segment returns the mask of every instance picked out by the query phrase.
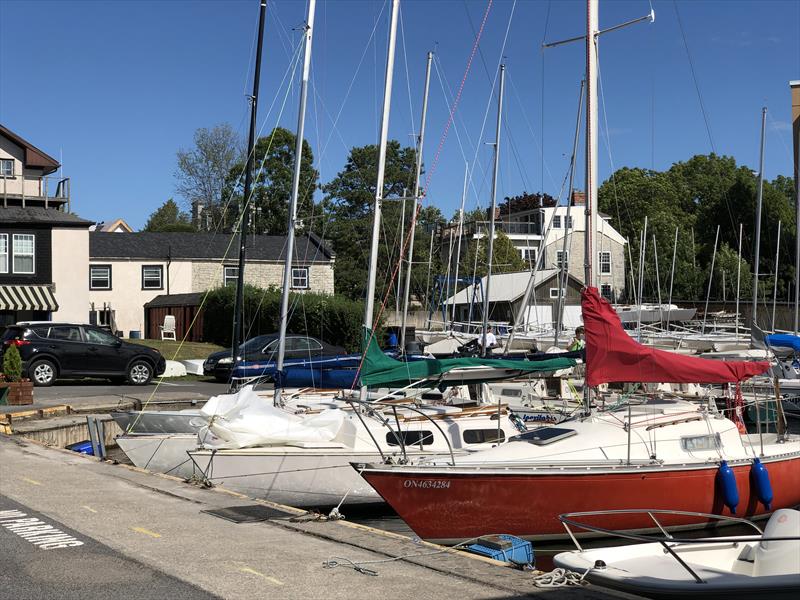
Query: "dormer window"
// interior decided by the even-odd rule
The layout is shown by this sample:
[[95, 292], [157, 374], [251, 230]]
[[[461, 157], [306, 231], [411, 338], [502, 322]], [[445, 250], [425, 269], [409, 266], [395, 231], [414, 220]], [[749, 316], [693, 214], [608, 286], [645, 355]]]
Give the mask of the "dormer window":
[[14, 177], [14, 163], [13, 159], [0, 159], [0, 177]]

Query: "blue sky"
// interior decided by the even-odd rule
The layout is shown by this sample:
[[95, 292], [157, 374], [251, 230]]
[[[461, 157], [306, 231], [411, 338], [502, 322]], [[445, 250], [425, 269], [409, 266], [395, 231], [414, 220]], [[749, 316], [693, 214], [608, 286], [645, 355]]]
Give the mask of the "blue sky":
[[[107, 221], [119, 217], [140, 228], [152, 211], [174, 194], [175, 151], [191, 144], [194, 130], [227, 121], [245, 135], [258, 0], [134, 2], [22, 2], [2, 0], [0, 4], [0, 122], [57, 158], [63, 157], [64, 175], [72, 177], [73, 209], [84, 218]], [[426, 200], [452, 216], [460, 201], [465, 159], [475, 164], [466, 207], [487, 206], [489, 199], [488, 173], [496, 107], [491, 88], [502, 55], [508, 72], [499, 197], [543, 189], [557, 195], [566, 171], [572, 140], [579, 82], [583, 72], [583, 47], [578, 43], [541, 52], [541, 41], [581, 35], [585, 27], [585, 4], [575, 1], [546, 2], [493, 0], [477, 57], [466, 80], [455, 123], [445, 140]], [[769, 106], [766, 175], [791, 174], [789, 80], [800, 79], [800, 1], [677, 2], [716, 150], [748, 165], [757, 165], [760, 106]], [[672, 163], [711, 150], [673, 2], [653, 1], [657, 20], [603, 36], [600, 50], [603, 91], [600, 176], [605, 180], [613, 165], [668, 168]], [[350, 146], [376, 143], [388, 27], [388, 4], [382, 0], [318, 2], [306, 137], [313, 147], [322, 182], [330, 180], [343, 165]], [[430, 169], [450, 110], [442, 88], [458, 89], [475, 35], [488, 1], [406, 1], [402, 4], [390, 136], [409, 144], [418, 125], [426, 51], [436, 49], [439, 72], [433, 73], [425, 159]], [[259, 124], [265, 134], [277, 123], [293, 130], [297, 122], [297, 74], [291, 88], [282, 85], [306, 10], [305, 1], [269, 0], [263, 62]], [[601, 2], [600, 23], [604, 28], [648, 13], [648, 1]]]

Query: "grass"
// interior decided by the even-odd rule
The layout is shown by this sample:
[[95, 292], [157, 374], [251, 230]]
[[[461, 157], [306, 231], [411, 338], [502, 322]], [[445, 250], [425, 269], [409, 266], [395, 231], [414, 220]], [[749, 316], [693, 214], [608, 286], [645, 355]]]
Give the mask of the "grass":
[[191, 342], [184, 342], [182, 345], [180, 341], [143, 339], [144, 340], [128, 340], [128, 341], [156, 349], [168, 360], [174, 360], [205, 359], [209, 354], [223, 349], [222, 347], [211, 343]]

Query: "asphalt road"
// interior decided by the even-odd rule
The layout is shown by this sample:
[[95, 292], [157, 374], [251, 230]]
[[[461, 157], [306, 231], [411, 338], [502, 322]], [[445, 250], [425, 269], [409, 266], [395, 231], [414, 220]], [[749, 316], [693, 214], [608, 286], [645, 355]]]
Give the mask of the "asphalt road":
[[21, 600], [56, 598], [63, 600], [131, 600], [159, 598], [204, 600], [218, 597], [190, 584], [155, 570], [127, 557], [96, 541], [65, 526], [52, 518], [33, 510], [0, 494], [0, 572], [0, 597]]

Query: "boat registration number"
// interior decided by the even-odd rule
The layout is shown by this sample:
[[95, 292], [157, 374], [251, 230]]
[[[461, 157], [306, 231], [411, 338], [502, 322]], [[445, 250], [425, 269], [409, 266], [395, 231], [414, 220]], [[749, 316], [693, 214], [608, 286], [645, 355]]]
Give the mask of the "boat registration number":
[[447, 480], [420, 480], [406, 479], [402, 485], [406, 488], [435, 489], [449, 489], [451, 481]]

